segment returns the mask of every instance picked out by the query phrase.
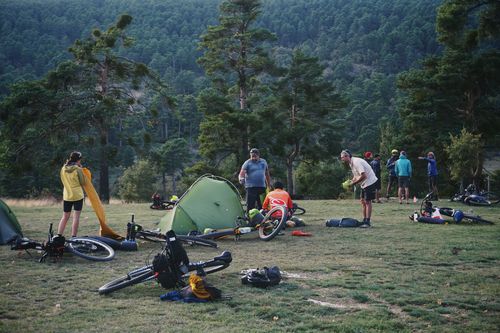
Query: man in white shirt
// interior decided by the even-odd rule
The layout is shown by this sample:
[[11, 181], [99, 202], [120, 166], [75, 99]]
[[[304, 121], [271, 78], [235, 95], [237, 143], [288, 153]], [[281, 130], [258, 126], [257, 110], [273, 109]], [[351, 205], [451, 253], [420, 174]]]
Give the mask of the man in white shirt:
[[372, 202], [375, 198], [375, 190], [377, 178], [370, 165], [362, 158], [352, 157], [350, 150], [343, 150], [340, 156], [341, 160], [351, 168], [353, 174], [353, 178], [350, 182], [350, 185], [360, 184], [362, 189], [361, 194], [361, 200], [363, 215], [363, 223], [360, 227], [370, 227], [371, 225]]

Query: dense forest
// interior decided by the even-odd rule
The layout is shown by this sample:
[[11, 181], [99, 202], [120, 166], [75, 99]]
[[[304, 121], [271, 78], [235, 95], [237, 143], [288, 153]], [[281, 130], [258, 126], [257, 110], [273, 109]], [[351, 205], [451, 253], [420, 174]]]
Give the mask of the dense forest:
[[[78, 1], [42, 0], [6, 0], [0, 3], [0, 61], [1, 134], [0, 149], [0, 194], [12, 196], [36, 196], [47, 192], [57, 196], [60, 192], [56, 170], [71, 149], [81, 149], [101, 184], [100, 193], [108, 190], [130, 200], [143, 199], [159, 185], [150, 185], [156, 180], [162, 181], [164, 192], [175, 192], [179, 177], [187, 184], [198, 174], [213, 172], [233, 179], [244, 157], [245, 145], [258, 145], [267, 155], [274, 177], [284, 179], [295, 193], [330, 198], [339, 195], [339, 184], [345, 172], [334, 160], [342, 146], [359, 153], [369, 150], [387, 156], [392, 148], [407, 149], [413, 159], [431, 149], [442, 155], [443, 182], [452, 187], [458, 181], [449, 176], [446, 147], [451, 142], [460, 142], [462, 127], [481, 137], [479, 145], [497, 146], [499, 92], [495, 75], [498, 71], [498, 1], [380, 0], [277, 0], [251, 1], [192, 0], [178, 1], [143, 0], [139, 1], [100, 0]], [[228, 3], [243, 9], [245, 4], [255, 5], [245, 36], [259, 59], [269, 65], [249, 68], [256, 71], [247, 84], [248, 104], [237, 107], [230, 101], [236, 88], [243, 88], [229, 67], [222, 71], [222, 61], [211, 58], [211, 52], [225, 54], [213, 42], [219, 26], [225, 29], [222, 18], [234, 15]], [[84, 58], [93, 37], [93, 51], [100, 41], [113, 40], [112, 47], [99, 49], [100, 55], [117, 63], [116, 85], [130, 90], [117, 92], [104, 109], [95, 106], [96, 101], [106, 101], [107, 95], [77, 103], [75, 89], [89, 93], [94, 89], [84, 70], [75, 67], [84, 63], [93, 67], [96, 58]], [[305, 121], [294, 127], [276, 128], [291, 97], [301, 100]], [[141, 194], [131, 196], [125, 184], [135, 174], [152, 180]], [[472, 73], [483, 83], [480, 87], [450, 86], [452, 79], [467, 81]], [[463, 165], [464, 177], [481, 178], [481, 166]], [[443, 118], [472, 103], [472, 109], [451, 121]], [[415, 161], [416, 179], [425, 177], [425, 165]], [[450, 64], [457, 64], [454, 78], [442, 78]], [[477, 99], [463, 101], [463, 95], [481, 90]], [[302, 80], [291, 88], [300, 95], [290, 95], [289, 83]], [[123, 97], [139, 89], [133, 102]], [[235, 34], [220, 40], [220, 44], [229, 45], [227, 38], [240, 38]], [[77, 83], [68, 81], [76, 72], [81, 79]], [[118, 18], [124, 14], [131, 19], [125, 23]], [[331, 185], [323, 180], [333, 174]], [[61, 101], [73, 100], [61, 109]], [[38, 100], [39, 106], [31, 104], [26, 100]], [[416, 189], [421, 192], [426, 188], [417, 184]], [[468, 53], [470, 60], [458, 56]], [[66, 120], [55, 125], [54, 119]]]

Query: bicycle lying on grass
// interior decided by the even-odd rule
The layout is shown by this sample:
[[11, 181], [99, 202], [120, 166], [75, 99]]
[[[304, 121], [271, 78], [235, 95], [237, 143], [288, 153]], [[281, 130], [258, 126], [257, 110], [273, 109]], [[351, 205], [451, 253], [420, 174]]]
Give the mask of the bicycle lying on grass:
[[499, 196], [492, 192], [482, 191], [477, 191], [475, 184], [469, 184], [463, 192], [456, 193], [449, 201], [456, 202], [461, 202], [473, 206], [491, 206], [492, 204], [496, 204], [500, 203], [500, 199]]
[[269, 241], [276, 237], [285, 226], [287, 218], [287, 209], [281, 206], [277, 206], [267, 212], [265, 216], [259, 213], [255, 218], [253, 223], [249, 223], [249, 218], [247, 217], [243, 218], [239, 217], [239, 225], [232, 229], [218, 230], [203, 234], [196, 235], [197, 238], [206, 239], [215, 239], [232, 235], [233, 235], [237, 241], [241, 236], [241, 235], [255, 231], [259, 231], [259, 238], [265, 241]]
[[172, 230], [166, 233], [166, 241], [161, 252], [156, 255], [152, 263], [140, 268], [135, 269], [126, 274], [126, 275], [111, 281], [99, 288], [99, 294], [107, 294], [126, 287], [155, 279], [165, 288], [170, 288], [185, 286], [185, 279], [189, 277], [190, 273], [195, 271], [200, 276], [213, 273], [224, 269], [228, 267], [232, 260], [231, 252], [225, 251], [208, 261], [190, 262], [186, 253], [179, 243], [180, 240]]
[[14, 240], [11, 245], [11, 250], [25, 250], [33, 258], [29, 250], [34, 250], [42, 253], [39, 262], [45, 261], [47, 257], [59, 260], [62, 256], [64, 252], [69, 252], [77, 256], [94, 261], [108, 261], [114, 258], [115, 253], [112, 247], [101, 241], [86, 237], [75, 237], [68, 239], [62, 236], [53, 235], [52, 225], [50, 223], [47, 242], [38, 242], [25, 237], [19, 237]]
[[[160, 232], [160, 230], [146, 230], [140, 225], [135, 223], [135, 217], [132, 213], [131, 220], [127, 225], [127, 233], [126, 240], [134, 241], [136, 238], [153, 242], [165, 242], [167, 238], [166, 234]], [[202, 239], [194, 236], [182, 235], [176, 235], [177, 239], [188, 245], [197, 245], [206, 246], [210, 247], [217, 248], [217, 243], [208, 239]]]
[[420, 211], [420, 215], [416, 212], [410, 216], [410, 220], [417, 222], [436, 224], [444, 224], [448, 221], [443, 219], [443, 215], [445, 216], [452, 217], [455, 223], [462, 223], [466, 221], [473, 223], [482, 224], [487, 224], [491, 225], [495, 223], [482, 218], [480, 217], [482, 216], [465, 213], [460, 210], [456, 210], [451, 208], [440, 208], [433, 205], [431, 199], [434, 193], [430, 192], [426, 196], [421, 202]]
[[152, 204], [150, 206], [151, 209], [160, 210], [169, 210], [173, 209], [177, 202], [177, 201], [168, 200], [164, 200], [160, 194], [156, 193], [155, 192], [152, 196], [152, 200], [153, 200]]

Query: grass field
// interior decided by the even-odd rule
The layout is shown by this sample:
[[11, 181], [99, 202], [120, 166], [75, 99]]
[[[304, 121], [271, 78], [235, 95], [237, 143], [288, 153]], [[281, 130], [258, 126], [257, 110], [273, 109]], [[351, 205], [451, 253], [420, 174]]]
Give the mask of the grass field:
[[[288, 231], [269, 242], [262, 242], [254, 233], [244, 236], [239, 242], [229, 239], [219, 241], [219, 250], [188, 246], [187, 251], [192, 260], [209, 259], [226, 249], [232, 252], [234, 260], [228, 269], [208, 276], [208, 281], [230, 298], [206, 304], [190, 304], [160, 301], [159, 296], [167, 291], [154, 282], [133, 286], [105, 296], [98, 295], [97, 289], [106, 282], [144, 264], [158, 252], [158, 244], [141, 242], [137, 252], [118, 252], [114, 260], [106, 263], [96, 263], [68, 255], [60, 262], [39, 263], [26, 254], [13, 251], [7, 246], [0, 247], [0, 332], [311, 332], [315, 331], [338, 332], [500, 332], [500, 207], [474, 208], [474, 212], [497, 223], [493, 226], [463, 225], [434, 225], [411, 223], [407, 217], [419, 207], [415, 204], [401, 206], [396, 202], [374, 204], [373, 227], [369, 229], [325, 228], [325, 219], [351, 217], [360, 218], [359, 203], [353, 200], [325, 201], [299, 201], [308, 211], [303, 217], [307, 225], [303, 230], [313, 233], [313, 237], [293, 237]], [[58, 223], [62, 207], [53, 204], [37, 205], [13, 202], [11, 206], [22, 225], [25, 236], [39, 240], [45, 240], [49, 222]], [[110, 227], [123, 234], [131, 213], [135, 213], [137, 222], [152, 230], [163, 212], [150, 210], [148, 204], [112, 204], [105, 207]], [[240, 270], [275, 265], [285, 272], [281, 285], [265, 290], [245, 286], [240, 283]], [[99, 223], [88, 205], [82, 215], [81, 235], [97, 235]], [[467, 206], [440, 201], [440, 205], [469, 210]]]

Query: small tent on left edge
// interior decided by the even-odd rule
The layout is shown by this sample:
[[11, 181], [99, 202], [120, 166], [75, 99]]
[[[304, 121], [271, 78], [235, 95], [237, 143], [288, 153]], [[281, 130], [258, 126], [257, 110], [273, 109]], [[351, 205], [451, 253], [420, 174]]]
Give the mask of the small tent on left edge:
[[14, 239], [18, 236], [22, 237], [21, 227], [15, 215], [10, 208], [4, 201], [0, 199], [0, 245], [3, 245]]

